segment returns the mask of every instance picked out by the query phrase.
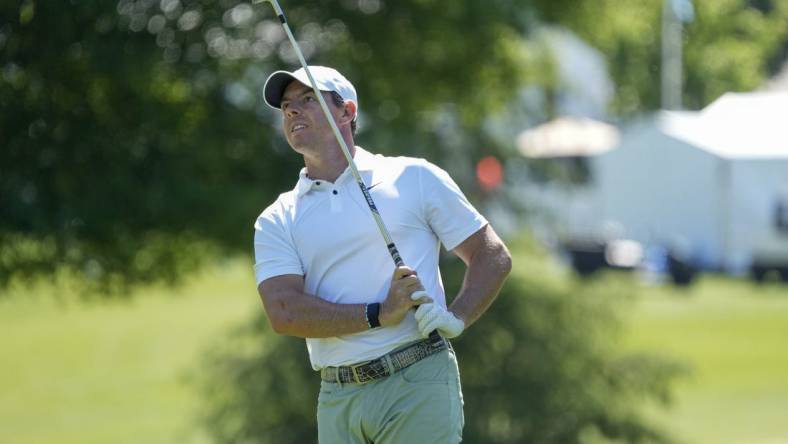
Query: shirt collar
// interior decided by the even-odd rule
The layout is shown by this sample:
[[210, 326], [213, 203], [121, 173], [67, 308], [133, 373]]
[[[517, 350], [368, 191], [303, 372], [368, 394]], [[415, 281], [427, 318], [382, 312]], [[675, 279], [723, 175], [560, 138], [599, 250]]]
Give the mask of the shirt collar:
[[294, 190], [298, 198], [299, 198], [305, 194], [311, 189], [313, 185], [313, 181], [307, 176], [306, 172], [306, 168], [302, 168], [299, 173], [299, 178], [297, 182], [296, 186]]
[[[306, 168], [302, 168], [299, 173], [299, 178], [294, 190], [298, 199], [314, 188], [323, 186], [329, 182], [322, 180], [313, 180], [307, 176]], [[368, 172], [373, 170], [376, 162], [376, 156], [360, 147], [356, 146], [355, 154], [353, 159], [359, 172]], [[348, 166], [336, 180], [335, 184], [340, 184], [348, 180], [355, 180], [349, 166]]]

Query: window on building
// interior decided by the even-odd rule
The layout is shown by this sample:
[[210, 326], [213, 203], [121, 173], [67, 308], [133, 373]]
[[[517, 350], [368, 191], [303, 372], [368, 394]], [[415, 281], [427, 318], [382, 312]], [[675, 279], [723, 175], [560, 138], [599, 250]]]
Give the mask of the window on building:
[[788, 195], [784, 194], [778, 198], [777, 203], [775, 210], [775, 224], [778, 231], [788, 234]]

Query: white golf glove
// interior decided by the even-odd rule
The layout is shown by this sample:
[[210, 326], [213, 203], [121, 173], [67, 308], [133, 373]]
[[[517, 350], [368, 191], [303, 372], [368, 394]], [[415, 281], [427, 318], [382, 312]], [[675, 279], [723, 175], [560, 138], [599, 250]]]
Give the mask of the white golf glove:
[[422, 336], [426, 338], [432, 331], [437, 329], [440, 334], [447, 339], [459, 336], [465, 328], [465, 323], [440, 305], [435, 303], [427, 303], [419, 306], [415, 314], [419, 330]]

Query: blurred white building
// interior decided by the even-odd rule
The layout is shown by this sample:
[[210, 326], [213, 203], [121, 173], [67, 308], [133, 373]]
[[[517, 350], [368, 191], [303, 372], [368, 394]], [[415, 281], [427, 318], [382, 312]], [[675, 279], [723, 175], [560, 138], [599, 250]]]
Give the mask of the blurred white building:
[[[625, 127], [615, 148], [597, 155], [588, 156], [591, 180], [563, 197], [545, 194], [540, 197], [555, 209], [556, 231], [563, 231], [565, 236], [586, 238], [590, 236], [632, 239], [647, 245], [661, 245], [679, 252], [695, 265], [705, 269], [719, 269], [735, 273], [745, 272], [754, 267], [784, 267], [788, 274], [788, 92], [761, 92], [742, 94], [726, 94], [700, 112], [661, 112]], [[539, 195], [529, 195], [537, 203]]]
[[[571, 237], [593, 238], [602, 235], [597, 231], [604, 216], [600, 210], [598, 190], [589, 171], [591, 159], [616, 147], [620, 139], [619, 130], [614, 126], [594, 119], [564, 116], [520, 133], [516, 140], [517, 150], [525, 157], [531, 159], [530, 167], [519, 173], [526, 176], [515, 196], [530, 213], [529, 224], [543, 240], [549, 241]], [[541, 175], [539, 166], [548, 172]]]

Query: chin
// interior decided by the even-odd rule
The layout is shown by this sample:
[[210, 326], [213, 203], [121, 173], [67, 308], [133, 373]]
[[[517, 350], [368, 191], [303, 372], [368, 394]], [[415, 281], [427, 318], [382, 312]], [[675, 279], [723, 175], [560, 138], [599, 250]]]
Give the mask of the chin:
[[294, 150], [299, 151], [304, 148], [304, 145], [302, 141], [300, 141], [298, 137], [294, 137], [290, 136], [291, 137], [286, 137], [286, 139], [288, 143]]
[[293, 150], [294, 151], [299, 154], [304, 155], [312, 151], [307, 144], [301, 143], [298, 141], [290, 139], [288, 142], [290, 146]]

